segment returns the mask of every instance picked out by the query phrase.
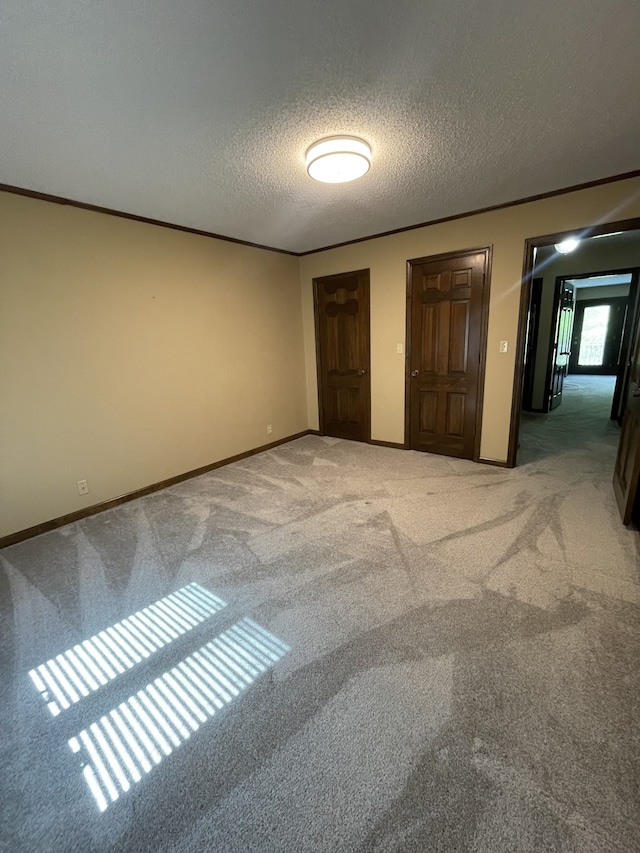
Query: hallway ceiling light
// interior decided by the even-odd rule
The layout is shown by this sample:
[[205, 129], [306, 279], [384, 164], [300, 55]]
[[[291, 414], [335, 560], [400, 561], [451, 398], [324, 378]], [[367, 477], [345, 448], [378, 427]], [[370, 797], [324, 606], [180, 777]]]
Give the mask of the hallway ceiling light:
[[567, 254], [572, 252], [576, 249], [579, 244], [580, 240], [576, 238], [567, 238], [561, 242], [554, 245], [556, 251], [561, 254]]
[[339, 183], [352, 181], [363, 176], [370, 169], [371, 151], [370, 147], [364, 140], [354, 137], [340, 136], [321, 139], [312, 145], [306, 152], [306, 162], [308, 174], [317, 181], [329, 183]]

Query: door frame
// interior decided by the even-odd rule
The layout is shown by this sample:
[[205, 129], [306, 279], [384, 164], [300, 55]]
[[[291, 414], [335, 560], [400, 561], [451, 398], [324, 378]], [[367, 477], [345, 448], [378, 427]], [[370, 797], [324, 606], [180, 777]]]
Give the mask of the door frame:
[[368, 361], [366, 367], [367, 389], [367, 418], [364, 442], [371, 443], [371, 371], [370, 367], [371, 355], [370, 282], [370, 268], [356, 270], [314, 277], [312, 281], [313, 285], [314, 324], [315, 336], [316, 367], [319, 415], [319, 431], [321, 435], [325, 435], [324, 413], [322, 383], [320, 343], [320, 327], [318, 293], [318, 282], [330, 279], [338, 279], [367, 274], [367, 281], [369, 318], [369, 334]]
[[487, 346], [490, 289], [492, 266], [493, 244], [458, 250], [406, 260], [406, 305], [405, 309], [406, 319], [405, 368], [405, 416], [404, 447], [410, 449], [411, 405], [410, 362], [412, 341], [411, 328], [412, 266], [428, 262], [436, 262], [470, 254], [485, 253], [485, 278], [483, 286], [479, 348], [478, 387], [476, 405], [474, 447], [472, 461], [477, 462], [481, 461], [480, 454]]
[[533, 278], [535, 249], [556, 244], [569, 237], [587, 238], [602, 234], [640, 229], [640, 217], [608, 222], [525, 239], [516, 348], [508, 451], [506, 467], [516, 467], [522, 402], [522, 387], [524, 368], [524, 348], [528, 307], [528, 295], [530, 291], [530, 284]]
[[[639, 266], [601, 270], [569, 276], [574, 280], [609, 275], [623, 275], [627, 274], [631, 276], [631, 280], [629, 284], [629, 294], [627, 298], [631, 325], [629, 325], [626, 321], [621, 344], [621, 362], [631, 357], [629, 351], [633, 343], [632, 336], [632, 328], [634, 324], [635, 318], [634, 314], [639, 293], [640, 269]], [[626, 298], [624, 297], [612, 297], [615, 299]], [[622, 372], [619, 368], [617, 376]], [[600, 298], [595, 297], [596, 301]]]
[[[597, 297], [576, 301], [575, 318], [572, 339], [578, 338], [578, 345], [576, 351], [572, 350], [570, 362], [570, 372], [575, 375], [599, 375], [618, 376], [619, 372], [625, 321], [625, 311], [628, 307], [629, 301], [628, 297], [620, 296], [616, 297]], [[618, 359], [614, 370], [609, 366], [610, 362], [605, 356], [610, 355], [615, 341], [614, 335], [617, 331], [610, 318], [607, 326], [603, 348], [603, 365], [589, 365], [583, 366], [578, 363], [581, 341], [584, 325], [584, 313], [586, 308], [600, 305], [608, 305], [615, 309], [622, 309], [622, 315], [620, 320], [619, 333], [620, 340], [617, 349]]]

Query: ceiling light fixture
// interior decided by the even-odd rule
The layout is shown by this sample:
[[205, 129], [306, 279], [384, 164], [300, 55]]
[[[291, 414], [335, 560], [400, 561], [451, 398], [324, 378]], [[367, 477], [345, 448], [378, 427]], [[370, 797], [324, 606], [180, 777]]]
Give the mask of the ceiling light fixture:
[[580, 240], [576, 238], [567, 238], [561, 242], [554, 245], [556, 251], [561, 254], [567, 254], [572, 252], [576, 249], [579, 244]]
[[363, 140], [355, 137], [343, 136], [336, 136], [320, 140], [312, 145], [306, 152], [306, 162], [308, 174], [317, 181], [329, 183], [341, 183], [355, 180], [367, 173], [370, 167], [371, 153], [370, 146]]

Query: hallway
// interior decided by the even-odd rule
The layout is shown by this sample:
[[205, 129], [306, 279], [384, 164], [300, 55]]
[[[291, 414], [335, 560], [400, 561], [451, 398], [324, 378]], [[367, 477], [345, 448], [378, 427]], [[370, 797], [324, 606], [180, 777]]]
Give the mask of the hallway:
[[616, 377], [605, 375], [568, 375], [564, 382], [561, 406], [543, 415], [522, 410], [520, 429], [520, 449], [518, 455], [518, 466], [581, 448], [587, 451], [590, 444], [603, 461], [611, 456], [611, 469], [612, 473], [620, 431], [616, 422], [609, 419]]

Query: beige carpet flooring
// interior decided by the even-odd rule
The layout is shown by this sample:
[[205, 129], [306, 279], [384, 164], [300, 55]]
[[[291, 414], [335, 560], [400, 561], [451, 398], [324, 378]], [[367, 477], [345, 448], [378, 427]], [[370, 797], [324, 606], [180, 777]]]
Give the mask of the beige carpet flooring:
[[621, 526], [610, 485], [619, 428], [608, 420], [612, 384], [606, 379], [568, 376], [563, 406], [548, 416], [523, 415], [519, 467], [510, 470], [312, 435], [0, 552], [1, 778], [1, 846], [10, 851], [464, 851], [476, 853], [639, 851], [640, 590], [639, 533]]

